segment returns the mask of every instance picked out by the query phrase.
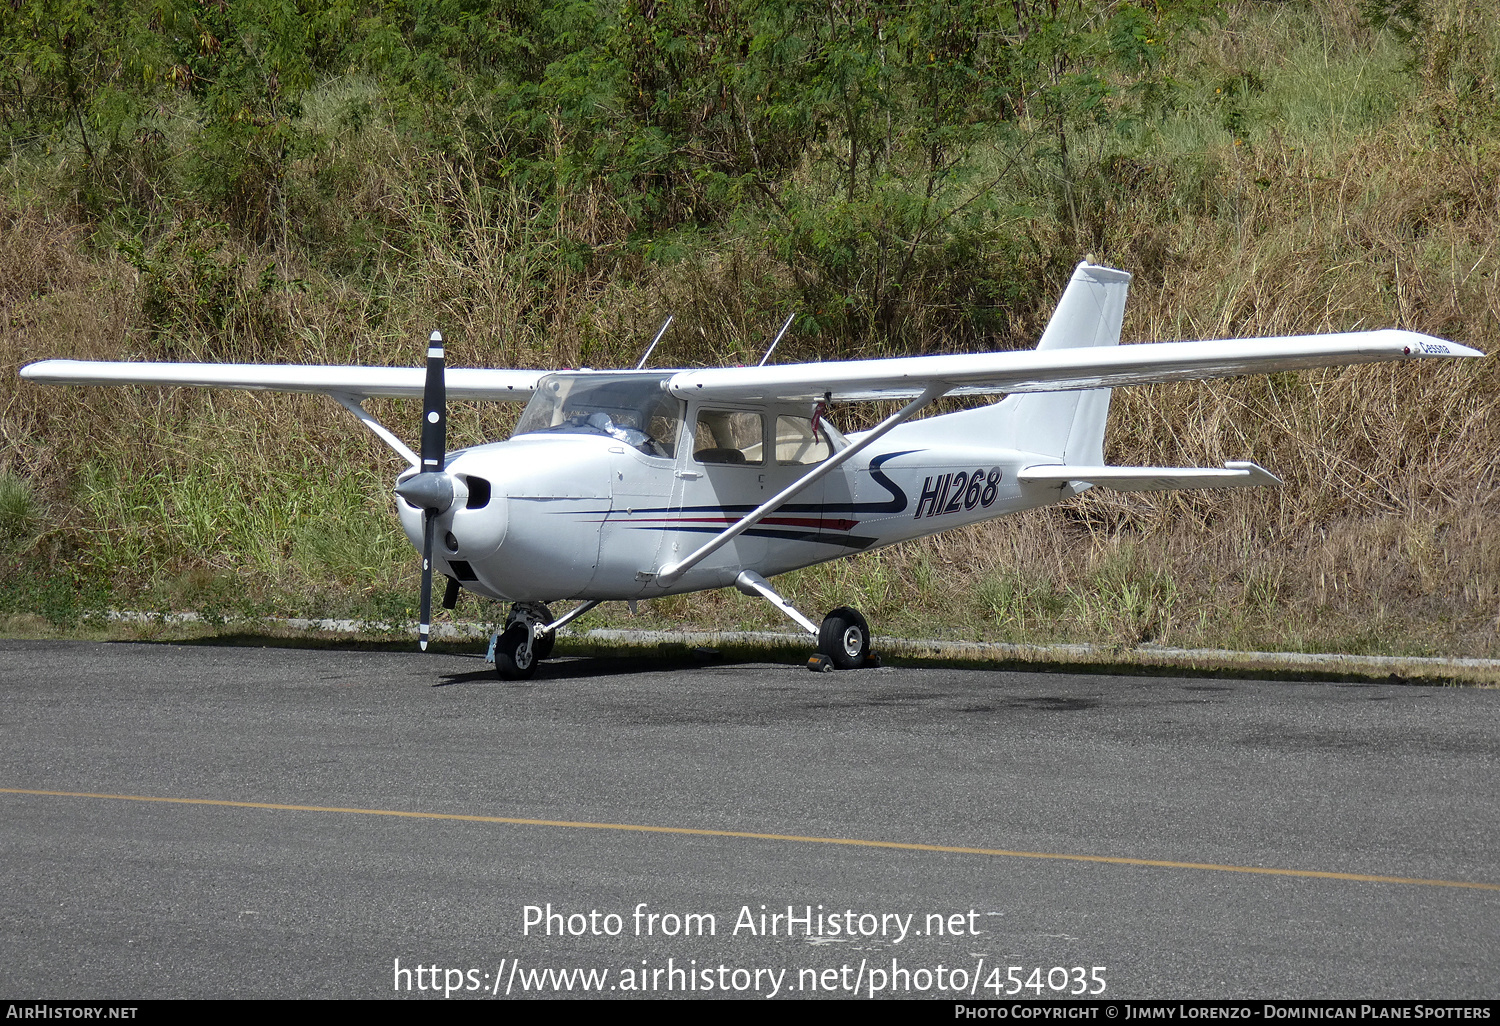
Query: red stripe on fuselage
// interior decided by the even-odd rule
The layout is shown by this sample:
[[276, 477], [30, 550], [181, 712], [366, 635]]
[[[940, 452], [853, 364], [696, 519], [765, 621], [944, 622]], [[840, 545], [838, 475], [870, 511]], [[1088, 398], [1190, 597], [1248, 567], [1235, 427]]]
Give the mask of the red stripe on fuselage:
[[[860, 524], [858, 520], [809, 517], [782, 517], [768, 516], [757, 522], [764, 525], [790, 526], [841, 531], [849, 531]], [[647, 519], [664, 525], [681, 524], [697, 524], [701, 523], [730, 525], [739, 521], [740, 517], [656, 517]]]

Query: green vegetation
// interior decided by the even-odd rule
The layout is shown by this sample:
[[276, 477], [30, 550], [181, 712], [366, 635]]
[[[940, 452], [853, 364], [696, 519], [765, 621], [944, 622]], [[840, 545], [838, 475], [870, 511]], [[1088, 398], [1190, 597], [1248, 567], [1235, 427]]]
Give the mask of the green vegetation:
[[[396, 460], [331, 403], [308, 397], [23, 387], [13, 370], [41, 356], [412, 364], [432, 326], [444, 329], [457, 363], [529, 366], [631, 366], [666, 312], [678, 317], [657, 361], [701, 366], [755, 359], [787, 310], [801, 315], [777, 356], [791, 360], [1032, 345], [1071, 267], [1084, 253], [1134, 272], [1128, 340], [1290, 333], [1398, 323], [1495, 351], [1500, 330], [1500, 15], [1461, 0], [1218, 3], [1213, 0], [886, 3], [399, 0], [297, 6], [266, 0], [18, 0], [0, 9], [0, 622], [73, 624], [108, 606], [230, 614], [410, 616], [417, 572], [386, 498]], [[1200, 463], [1255, 457], [1289, 482], [1265, 494], [1107, 495], [788, 576], [790, 596], [814, 613], [853, 601], [884, 631], [961, 637], [1500, 655], [1500, 542], [1494, 538], [1500, 387], [1494, 358], [1470, 366], [1378, 367], [1116, 392], [1107, 456], [1119, 462]], [[647, 624], [775, 625], [767, 606], [726, 593], [647, 607]], [[503, 435], [516, 411], [476, 406], [453, 411], [455, 445]], [[375, 412], [399, 430], [417, 419], [410, 404], [379, 402]]]

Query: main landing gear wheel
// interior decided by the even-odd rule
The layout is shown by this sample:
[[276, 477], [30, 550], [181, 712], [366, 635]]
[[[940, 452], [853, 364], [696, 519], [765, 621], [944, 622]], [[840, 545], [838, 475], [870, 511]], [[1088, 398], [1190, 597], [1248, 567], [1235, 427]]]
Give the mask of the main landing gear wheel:
[[539, 660], [537, 653], [539, 646], [533, 642], [532, 633], [525, 622], [519, 622], [507, 627], [497, 641], [495, 653], [496, 674], [502, 680], [518, 680], [529, 679], [534, 673]]
[[871, 637], [868, 623], [858, 611], [849, 607], [841, 607], [829, 613], [822, 623], [818, 638], [818, 652], [828, 658], [838, 669], [852, 669], [866, 666], [870, 660]]

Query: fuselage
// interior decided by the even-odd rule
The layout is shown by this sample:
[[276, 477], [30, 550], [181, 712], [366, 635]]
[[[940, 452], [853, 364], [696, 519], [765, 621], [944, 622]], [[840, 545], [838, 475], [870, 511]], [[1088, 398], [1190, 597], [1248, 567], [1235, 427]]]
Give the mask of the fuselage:
[[[548, 375], [511, 439], [465, 449], [449, 456], [445, 470], [456, 480], [456, 500], [436, 521], [434, 566], [472, 592], [507, 601], [628, 600], [728, 586], [745, 569], [767, 577], [834, 558], [1056, 501], [1074, 492], [1068, 487], [1024, 487], [1016, 482], [1017, 469], [1057, 459], [999, 447], [994, 439], [964, 437], [963, 413], [905, 424], [792, 498], [739, 537], [667, 585], [657, 582], [658, 568], [682, 558], [851, 443], [806, 403], [687, 403], [659, 391], [660, 374], [620, 374], [600, 385], [596, 374], [568, 400], [569, 375]], [[395, 502], [408, 538], [420, 549], [423, 513], [399, 497]]]

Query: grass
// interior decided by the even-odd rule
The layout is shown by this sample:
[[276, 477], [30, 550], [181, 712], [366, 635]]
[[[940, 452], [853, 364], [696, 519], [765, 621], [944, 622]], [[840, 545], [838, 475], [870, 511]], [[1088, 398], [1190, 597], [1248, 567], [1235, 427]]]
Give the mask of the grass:
[[10, 546], [24, 544], [32, 538], [35, 527], [39, 519], [39, 511], [28, 482], [11, 474], [0, 474], [0, 543]]

